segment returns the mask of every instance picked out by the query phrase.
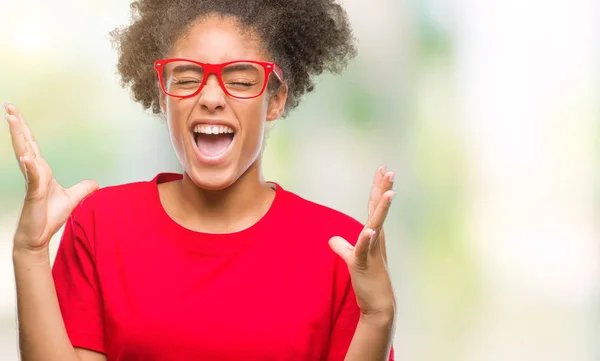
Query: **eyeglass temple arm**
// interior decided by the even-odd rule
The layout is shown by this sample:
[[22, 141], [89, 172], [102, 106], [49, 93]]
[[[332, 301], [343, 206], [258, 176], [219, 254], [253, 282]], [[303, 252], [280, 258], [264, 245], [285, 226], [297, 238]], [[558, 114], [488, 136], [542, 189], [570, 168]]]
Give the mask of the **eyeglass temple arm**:
[[281, 68], [275, 64], [273, 64], [273, 72], [282, 84], [284, 83], [284, 74]]

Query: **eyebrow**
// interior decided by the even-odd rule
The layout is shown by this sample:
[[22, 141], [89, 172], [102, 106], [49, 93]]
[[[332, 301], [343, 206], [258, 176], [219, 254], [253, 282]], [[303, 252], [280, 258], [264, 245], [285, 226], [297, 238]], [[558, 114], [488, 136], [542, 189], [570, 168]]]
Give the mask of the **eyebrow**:
[[203, 73], [203, 68], [200, 66], [192, 64], [182, 64], [174, 67], [171, 71], [173, 72], [177, 72], [194, 71], [199, 73]]
[[227, 71], [228, 72], [232, 71], [249, 70], [253, 70], [258, 71], [254, 65], [250, 64], [238, 63], [234, 63], [236, 64], [229, 65], [224, 68], [223, 71]]

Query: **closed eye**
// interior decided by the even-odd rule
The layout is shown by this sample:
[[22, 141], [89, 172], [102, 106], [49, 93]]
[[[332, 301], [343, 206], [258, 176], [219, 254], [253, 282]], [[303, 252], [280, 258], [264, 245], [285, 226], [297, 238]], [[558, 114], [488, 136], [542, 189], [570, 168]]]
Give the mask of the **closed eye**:
[[247, 86], [251, 86], [255, 84], [251, 82], [228, 82], [225, 84], [230, 85], [236, 85]]

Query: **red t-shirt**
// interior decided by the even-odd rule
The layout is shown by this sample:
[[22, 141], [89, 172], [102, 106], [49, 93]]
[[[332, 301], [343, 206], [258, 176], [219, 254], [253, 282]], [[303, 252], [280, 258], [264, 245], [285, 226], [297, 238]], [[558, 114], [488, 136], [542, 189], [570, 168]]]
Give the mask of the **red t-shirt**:
[[182, 178], [177, 174], [159, 174], [154, 180], [103, 188], [84, 199], [67, 220], [53, 268], [53, 274], [61, 310], [69, 338], [74, 346], [105, 353], [109, 361], [142, 360], [229, 360], [342, 361], [356, 329], [359, 313], [346, 264], [327, 245], [332, 236], [339, 235], [354, 243], [363, 226], [357, 221], [341, 213], [301, 198], [276, 184], [275, 200], [264, 217], [250, 228], [232, 234], [207, 234], [188, 230], [171, 219], [161, 206], [157, 184]]

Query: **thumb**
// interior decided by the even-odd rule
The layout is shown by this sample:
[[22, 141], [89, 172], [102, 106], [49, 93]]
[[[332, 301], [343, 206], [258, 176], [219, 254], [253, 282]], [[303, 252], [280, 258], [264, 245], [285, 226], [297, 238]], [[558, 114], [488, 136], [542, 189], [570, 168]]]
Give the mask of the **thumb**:
[[99, 188], [98, 184], [94, 181], [90, 180], [84, 180], [65, 190], [70, 197], [73, 207], [77, 206], [84, 198]]
[[333, 236], [335, 237], [330, 238], [329, 243], [330, 248], [338, 255], [339, 255], [348, 265], [354, 252], [354, 247], [347, 241], [343, 238], [338, 236]]

